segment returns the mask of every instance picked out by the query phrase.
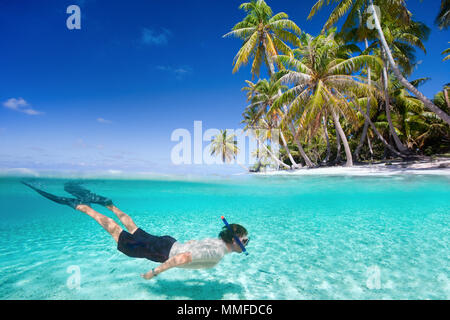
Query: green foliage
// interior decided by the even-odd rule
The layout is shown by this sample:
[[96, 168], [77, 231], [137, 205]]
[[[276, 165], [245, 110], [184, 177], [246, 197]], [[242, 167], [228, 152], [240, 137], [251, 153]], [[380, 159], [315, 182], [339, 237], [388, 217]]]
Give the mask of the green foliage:
[[[269, 69], [270, 79], [260, 79], [256, 82], [246, 81], [245, 90], [249, 103], [243, 114], [245, 129], [258, 128], [280, 128], [287, 140], [287, 150], [280, 148], [281, 162], [291, 165], [290, 156], [299, 164], [305, 164], [305, 157], [316, 163], [332, 163], [337, 159], [343, 161], [347, 158], [343, 151], [342, 138], [338, 138], [332, 114], [337, 114], [345, 138], [351, 150], [355, 150], [359, 144], [364, 124], [368, 121], [364, 115], [370, 105], [369, 119], [372, 124], [368, 127], [367, 136], [361, 145], [360, 158], [363, 162], [397, 156], [391, 134], [395, 132], [411, 153], [419, 155], [430, 155], [450, 152], [450, 127], [433, 113], [426, 109], [423, 102], [415, 97], [388, 71], [386, 92], [389, 98], [393, 132], [390, 128], [385, 111], [385, 96], [383, 91], [382, 70], [386, 64], [377, 33], [365, 27], [370, 0], [320, 0], [312, 7], [309, 19], [318, 13], [324, 5], [336, 4], [321, 33], [315, 37], [301, 31], [285, 12], [274, 14], [264, 0], [243, 3], [239, 8], [246, 12], [246, 17], [234, 26], [231, 32], [225, 35], [238, 37], [244, 42], [234, 60], [234, 72], [253, 58], [251, 74], [258, 77], [261, 65], [265, 63]], [[374, 4], [382, 8], [382, 30], [395, 61], [404, 75], [409, 75], [417, 67], [416, 48], [426, 52], [425, 42], [431, 30], [424, 24], [413, 20], [403, 0], [373, 0]], [[449, 89], [446, 87], [433, 98], [433, 103], [448, 114], [450, 110]], [[262, 148], [257, 151], [259, 161], [253, 169], [259, 169], [271, 163], [271, 155]], [[448, 0], [443, 0], [443, 15], [439, 23], [448, 19]], [[266, 150], [270, 150], [271, 137], [259, 137]], [[417, 88], [429, 78], [421, 78], [410, 82]], [[341, 19], [345, 19], [340, 31], [333, 26]], [[450, 48], [441, 53], [445, 55], [444, 61], [450, 59]], [[359, 46], [363, 41], [367, 47], [362, 51]]]

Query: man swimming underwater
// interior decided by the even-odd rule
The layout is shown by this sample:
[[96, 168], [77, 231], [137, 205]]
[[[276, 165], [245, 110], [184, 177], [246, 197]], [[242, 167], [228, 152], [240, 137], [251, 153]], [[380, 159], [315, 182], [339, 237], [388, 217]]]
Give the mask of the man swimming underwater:
[[[117, 249], [129, 257], [138, 258], [145, 258], [162, 264], [141, 276], [148, 280], [167, 270], [175, 267], [197, 269], [214, 267], [226, 254], [233, 252], [241, 253], [243, 248], [239, 244], [246, 246], [249, 241], [247, 230], [239, 224], [230, 224], [229, 227], [224, 226], [217, 239], [192, 240], [182, 244], [172, 237], [167, 235], [163, 236], [152, 235], [137, 227], [133, 220], [126, 214], [116, 207], [110, 199], [97, 195], [82, 187], [79, 183], [69, 182], [65, 184], [64, 190], [77, 198], [59, 197], [41, 190], [27, 182], [21, 182], [45, 197], [57, 203], [67, 205], [92, 217], [113, 237], [117, 244]], [[124, 230], [112, 219], [99, 213], [91, 208], [91, 204], [98, 204], [104, 206], [113, 212], [119, 219], [126, 229]]]

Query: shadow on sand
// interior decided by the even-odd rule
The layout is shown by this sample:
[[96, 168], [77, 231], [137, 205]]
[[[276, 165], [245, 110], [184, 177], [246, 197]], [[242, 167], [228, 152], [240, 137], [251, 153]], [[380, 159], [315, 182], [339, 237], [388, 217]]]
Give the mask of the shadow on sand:
[[159, 281], [147, 284], [142, 284], [146, 290], [150, 290], [152, 293], [165, 296], [169, 299], [182, 299], [205, 300], [222, 300], [225, 294], [237, 294], [239, 299], [243, 298], [242, 295], [243, 289], [241, 286], [234, 283], [227, 283], [216, 281], [210, 281], [195, 279], [190, 279], [185, 281], [179, 280], [165, 280], [159, 279]]

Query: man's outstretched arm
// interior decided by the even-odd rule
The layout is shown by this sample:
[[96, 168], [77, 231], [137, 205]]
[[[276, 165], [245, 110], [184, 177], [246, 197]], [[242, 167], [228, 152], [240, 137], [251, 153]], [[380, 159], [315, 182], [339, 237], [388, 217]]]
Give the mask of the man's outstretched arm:
[[[148, 280], [161, 273], [169, 269], [190, 263], [191, 261], [192, 263], [192, 257], [190, 252], [185, 252], [187, 253], [182, 253], [175, 256], [169, 259], [165, 262], [152, 270], [146, 273], [141, 275], [144, 279]], [[154, 269], [155, 275], [153, 272]]]

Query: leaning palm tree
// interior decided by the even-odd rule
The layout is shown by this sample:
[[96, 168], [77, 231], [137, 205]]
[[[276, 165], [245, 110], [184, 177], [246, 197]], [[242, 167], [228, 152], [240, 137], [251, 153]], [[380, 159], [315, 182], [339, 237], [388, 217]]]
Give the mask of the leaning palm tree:
[[[273, 15], [271, 8], [266, 3], [264, 0], [255, 0], [242, 4], [239, 8], [247, 11], [247, 16], [240, 22], [236, 24], [231, 32], [228, 33], [223, 37], [234, 36], [243, 40], [244, 42], [234, 59], [234, 67], [233, 72], [238, 71], [241, 66], [247, 64], [249, 59], [253, 56], [253, 61], [251, 70], [252, 76], [259, 76], [262, 63], [265, 63], [269, 72], [269, 78], [275, 74], [274, 57], [280, 54], [291, 55], [292, 51], [287, 43], [297, 45], [299, 40], [298, 36], [301, 32], [300, 28], [292, 21], [286, 13], [282, 12]], [[300, 143], [296, 140], [297, 146], [308, 167], [314, 166], [304, 151]], [[290, 119], [285, 118], [285, 121], [292, 135], [295, 137], [295, 129]], [[287, 109], [283, 106], [284, 117], [287, 113]], [[281, 63], [277, 67], [282, 68]], [[281, 89], [279, 93], [281, 96]]]
[[[243, 114], [244, 119], [240, 122], [245, 124], [244, 131], [253, 136], [257, 142], [257, 155], [260, 148], [262, 148], [262, 152], [269, 155], [273, 159], [275, 163], [287, 169], [291, 169], [291, 167], [279, 159], [277, 157], [270, 149], [270, 147], [266, 146], [266, 141], [270, 141], [273, 142], [270, 133], [271, 128], [268, 125], [268, 119], [263, 122], [261, 118], [266, 116], [257, 105], [249, 105], [245, 110]], [[251, 84], [250, 80], [246, 82]], [[250, 86], [248, 89], [252, 88]]]
[[250, 58], [253, 58], [251, 72], [253, 76], [259, 77], [261, 65], [264, 61], [269, 70], [269, 76], [273, 75], [275, 71], [272, 58], [280, 53], [289, 54], [291, 50], [287, 43], [297, 44], [297, 39], [296, 34], [300, 34], [300, 30], [296, 24], [290, 20], [287, 14], [283, 12], [278, 13], [274, 15], [271, 9], [264, 0], [251, 0], [253, 1], [241, 4], [239, 8], [245, 11], [247, 15], [244, 19], [233, 27], [232, 31], [224, 35], [224, 37], [233, 36], [243, 40], [243, 44], [235, 57], [233, 73], [238, 71], [241, 66], [247, 64]]
[[[353, 41], [357, 43], [363, 41], [365, 45], [365, 54], [371, 54], [369, 47], [369, 43], [368, 39], [371, 35], [370, 29], [362, 28], [363, 23], [361, 10], [357, 10], [358, 16], [358, 20], [359, 24], [355, 28], [348, 30], [343, 28], [342, 32], [341, 30], [342, 37], [345, 41], [349, 42]], [[354, 156], [355, 160], [359, 159], [360, 152], [365, 142], [369, 127], [369, 122], [365, 118], [362, 133], [358, 144], [354, 152]], [[362, 73], [367, 75], [368, 86], [370, 86], [372, 82], [372, 71], [369, 65]], [[371, 101], [370, 97], [367, 97], [366, 111], [366, 115], [370, 117], [371, 109]], [[368, 137], [367, 142], [371, 141]]]
[[[266, 79], [259, 80], [256, 84], [246, 80], [248, 86], [243, 88], [243, 91], [248, 91], [247, 98], [251, 103], [250, 108], [256, 107], [259, 111], [259, 119], [267, 125], [268, 125], [267, 121], [262, 116], [266, 114], [267, 110], [271, 109], [273, 103], [281, 94], [281, 90], [286, 88], [282, 86], [280, 81], [275, 81], [273, 78], [269, 81]], [[299, 166], [294, 159], [289, 149], [288, 144], [280, 124], [282, 115], [276, 112], [271, 112], [273, 113], [267, 116], [271, 117], [270, 122], [276, 127], [280, 128], [279, 132], [283, 147], [291, 162], [293, 168], [298, 168]]]
[[[430, 30], [425, 24], [411, 20], [408, 25], [399, 24], [392, 20], [386, 20], [383, 26], [383, 31], [387, 35], [387, 41], [395, 59], [404, 74], [410, 75], [416, 66], [415, 47], [419, 48], [426, 53], [426, 49], [422, 42], [428, 38]], [[397, 131], [392, 122], [390, 98], [388, 94], [388, 88], [390, 79], [388, 71], [388, 64], [384, 48], [372, 30], [364, 27], [362, 21], [361, 14], [358, 14], [359, 24], [349, 30], [345, 29], [341, 31], [347, 37], [354, 41], [360, 42], [363, 38], [366, 46], [365, 53], [373, 52], [382, 57], [385, 62], [380, 80], [381, 86], [384, 91], [384, 102], [387, 119], [392, 137], [398, 150], [403, 153], [410, 153], [408, 149], [403, 143], [398, 136]], [[364, 142], [368, 127], [368, 123], [366, 119], [360, 141], [355, 151], [355, 158], [359, 158], [359, 153]], [[370, 102], [367, 105], [367, 114], [370, 114]], [[367, 39], [368, 39], [374, 40], [369, 47]], [[367, 70], [369, 81], [370, 69]]]
[[365, 66], [370, 65], [372, 69], [380, 70], [381, 60], [375, 56], [363, 55], [351, 57], [351, 52], [344, 46], [342, 42], [335, 38], [335, 30], [331, 30], [328, 34], [322, 34], [315, 38], [307, 34], [302, 34], [300, 47], [294, 50], [294, 56], [279, 55], [276, 59], [288, 69], [279, 72], [280, 81], [293, 85], [273, 104], [275, 108], [282, 104], [289, 104], [293, 112], [301, 110], [297, 120], [299, 127], [312, 128], [314, 132], [320, 126], [323, 115], [328, 114], [332, 116], [338, 134], [343, 143], [347, 159], [346, 166], [352, 166], [353, 162], [348, 140], [339, 119], [342, 114], [351, 123], [357, 123], [356, 112], [348, 100], [348, 96], [371, 95], [376, 93], [375, 88], [368, 85], [363, 77], [355, 74]]
[[[416, 96], [420, 100], [421, 100], [428, 109], [435, 113], [448, 124], [450, 124], [450, 116], [444, 112], [409, 82], [402, 73], [394, 59], [392, 52], [386, 40], [381, 24], [378, 8], [382, 11], [383, 19], [397, 20], [397, 23], [406, 25], [410, 23], [411, 13], [407, 10], [405, 0], [334, 0], [338, 3], [325, 24], [323, 29], [328, 29], [344, 16], [348, 13], [344, 26], [352, 25], [355, 20], [359, 10], [369, 11], [373, 20], [374, 26], [386, 55], [388, 61], [395, 76], [402, 84], [406, 88]], [[311, 10], [309, 18], [313, 17], [323, 6], [326, 0], [318, 0]], [[327, 5], [331, 3], [331, 0], [327, 0]], [[374, 7], [374, 2], [378, 6]]]
[[[410, 76], [417, 65], [416, 58], [416, 48], [420, 49], [426, 54], [427, 52], [424, 43], [428, 39], [431, 29], [423, 23], [411, 19], [408, 25], [399, 24], [394, 20], [385, 19], [387, 20], [383, 24], [383, 32], [387, 35], [386, 40], [392, 53], [393, 58], [403, 74]], [[374, 48], [380, 55], [380, 52], [386, 52], [380, 40], [376, 37], [374, 37], [369, 49]], [[382, 59], [389, 64], [386, 57]]]
[[[415, 47], [418, 47], [426, 53], [426, 49], [422, 41], [427, 39], [431, 30], [423, 23], [412, 21], [406, 26], [397, 24], [388, 20], [384, 25], [383, 32], [389, 35], [387, 41], [392, 51], [393, 56], [404, 74], [411, 74], [416, 64], [415, 54]], [[378, 40], [375, 40], [370, 47], [374, 49], [383, 59], [384, 63], [380, 80], [384, 91], [385, 110], [391, 134], [397, 149], [402, 153], [409, 153], [408, 149], [400, 139], [392, 120], [391, 111], [392, 106], [390, 102], [389, 89], [389, 85], [391, 81], [388, 71], [389, 62], [387, 61], [385, 49]]]

